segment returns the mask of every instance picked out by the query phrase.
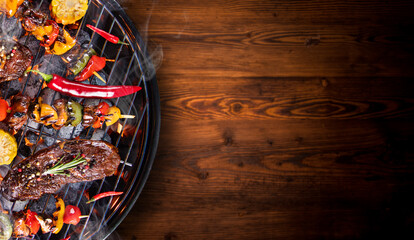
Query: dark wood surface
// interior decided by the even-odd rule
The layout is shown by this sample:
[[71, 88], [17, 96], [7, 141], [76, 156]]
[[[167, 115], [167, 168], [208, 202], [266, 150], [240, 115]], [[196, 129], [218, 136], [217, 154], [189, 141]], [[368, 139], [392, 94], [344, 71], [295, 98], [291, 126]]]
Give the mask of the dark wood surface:
[[127, 240], [138, 239], [367, 239], [377, 237], [392, 239], [413, 239], [414, 219], [414, 105], [414, 25], [414, 1], [340, 1], [332, 0], [310, 1], [259, 1], [247, 0], [233, 1], [211, 0], [142, 1], [124, 0], [122, 4], [136, 25], [145, 35], [157, 61], [162, 60], [157, 76], [161, 96], [162, 124], [158, 153], [148, 182], [133, 209], [113, 235]]

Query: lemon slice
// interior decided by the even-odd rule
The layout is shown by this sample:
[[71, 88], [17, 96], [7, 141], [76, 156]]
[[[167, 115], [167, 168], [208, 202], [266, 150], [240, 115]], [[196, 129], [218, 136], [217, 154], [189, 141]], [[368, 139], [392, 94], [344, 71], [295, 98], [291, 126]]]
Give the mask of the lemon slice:
[[5, 131], [0, 129], [0, 165], [9, 164], [11, 163], [17, 154], [17, 143], [14, 137], [9, 133]]

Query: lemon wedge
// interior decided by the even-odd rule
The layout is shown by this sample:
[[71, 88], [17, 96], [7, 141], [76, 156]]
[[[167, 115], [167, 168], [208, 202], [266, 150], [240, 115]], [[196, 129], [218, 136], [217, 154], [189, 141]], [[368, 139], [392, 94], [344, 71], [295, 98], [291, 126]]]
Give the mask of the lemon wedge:
[[13, 161], [17, 154], [17, 143], [15, 138], [9, 133], [1, 129], [0, 130], [0, 165], [9, 164]]

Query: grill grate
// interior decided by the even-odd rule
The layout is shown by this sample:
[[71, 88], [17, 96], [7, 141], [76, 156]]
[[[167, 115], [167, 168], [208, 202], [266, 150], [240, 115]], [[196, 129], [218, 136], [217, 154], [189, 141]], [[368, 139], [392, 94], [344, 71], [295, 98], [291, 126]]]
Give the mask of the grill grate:
[[[91, 0], [86, 15], [81, 21], [79, 28], [76, 33], [77, 40], [81, 31], [86, 31], [85, 24], [90, 24], [121, 37], [122, 41], [127, 42], [128, 46], [109, 43], [101, 37], [92, 32], [88, 44], [94, 48], [100, 55], [110, 59], [114, 59], [114, 63], [108, 62], [104, 70], [107, 85], [136, 85], [141, 86], [142, 90], [132, 95], [114, 99], [113, 104], [119, 107], [122, 113], [135, 115], [135, 119], [123, 119], [119, 122], [122, 126], [119, 134], [106, 127], [103, 131], [102, 140], [110, 138], [112, 143], [119, 148], [122, 161], [115, 176], [108, 177], [94, 182], [95, 186], [91, 188], [90, 183], [81, 183], [76, 186], [77, 196], [68, 200], [73, 185], [67, 185], [59, 192], [64, 201], [70, 200], [70, 204], [80, 206], [83, 215], [89, 216], [75, 227], [71, 225], [65, 225], [58, 235], [48, 234], [32, 236], [32, 239], [61, 239], [69, 236], [73, 239], [104, 239], [116, 228], [129, 211], [142, 189], [148, 176], [154, 158], [158, 140], [160, 115], [158, 90], [154, 74], [148, 74], [153, 67], [148, 60], [143, 41], [125, 13], [115, 0], [105, 1]], [[59, 134], [60, 130], [52, 130], [42, 124], [39, 128], [31, 126], [29, 120], [16, 137], [20, 149], [28, 132], [37, 133], [36, 147], [42, 138], [52, 138], [53, 142], [66, 140]], [[112, 191], [121, 191], [125, 193], [117, 198], [109, 198], [90, 204], [86, 207], [84, 194], [87, 190], [91, 196], [101, 192]], [[44, 47], [39, 47], [32, 62], [32, 68], [44, 54]], [[93, 136], [94, 128], [87, 128], [81, 138], [89, 139]], [[48, 194], [41, 212], [44, 213], [50, 201], [54, 199], [53, 195]], [[27, 90], [27, 84], [34, 75], [30, 72], [22, 89], [23, 93]], [[36, 204], [37, 200], [27, 202], [26, 209]], [[60, 72], [54, 72], [65, 77], [66, 68]], [[50, 3], [46, 0], [41, 0], [40, 5]], [[76, 128], [73, 128], [70, 138], [74, 136]], [[11, 212], [13, 212], [16, 202], [12, 203]], [[41, 90], [39, 87], [36, 98], [40, 96]], [[53, 93], [53, 101], [57, 94]], [[51, 56], [57, 58], [60, 56]]]

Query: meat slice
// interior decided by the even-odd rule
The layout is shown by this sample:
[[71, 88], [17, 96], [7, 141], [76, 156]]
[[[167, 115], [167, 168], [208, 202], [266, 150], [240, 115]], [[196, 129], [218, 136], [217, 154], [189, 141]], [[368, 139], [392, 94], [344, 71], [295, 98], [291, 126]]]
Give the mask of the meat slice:
[[[117, 148], [111, 144], [104, 141], [84, 140], [69, 140], [46, 148], [25, 159], [10, 170], [1, 184], [2, 195], [9, 200], [22, 200], [37, 199], [46, 193], [54, 193], [67, 183], [72, 183], [102, 179], [103, 177], [113, 175], [117, 169], [120, 162], [120, 158]], [[60, 164], [65, 164], [72, 161], [77, 157], [82, 157], [87, 161], [72, 168], [65, 170], [63, 174], [50, 174], [46, 172], [55, 165]]]
[[32, 59], [32, 55], [30, 49], [16, 42], [4, 41], [0, 41], [0, 82], [15, 80], [21, 77], [26, 69], [30, 66]]
[[7, 124], [8, 122], [8, 127], [13, 129], [14, 133], [16, 133], [23, 125], [27, 120], [28, 116], [27, 115], [28, 109], [30, 105], [30, 98], [26, 96], [20, 95], [14, 95], [12, 99], [11, 113], [8, 115]]

